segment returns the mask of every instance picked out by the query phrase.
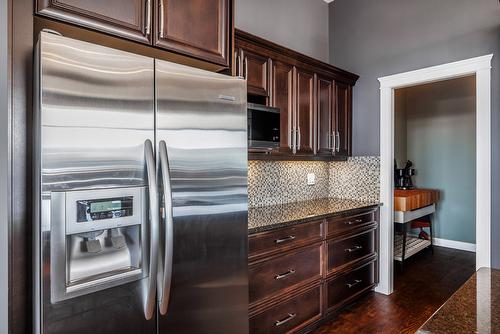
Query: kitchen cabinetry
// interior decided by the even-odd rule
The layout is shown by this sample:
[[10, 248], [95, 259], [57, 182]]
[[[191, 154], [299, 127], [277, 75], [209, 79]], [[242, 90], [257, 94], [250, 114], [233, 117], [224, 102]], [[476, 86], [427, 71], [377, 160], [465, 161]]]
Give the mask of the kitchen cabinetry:
[[349, 156], [351, 153], [351, 132], [352, 124], [351, 126], [352, 116], [352, 98], [351, 93], [353, 87], [343, 83], [337, 82], [335, 86], [336, 110], [337, 123], [336, 136], [336, 154], [342, 156]]
[[109, 0], [105, 1], [97, 0], [36, 0], [36, 14], [48, 17], [132, 40], [196, 58], [227, 67], [230, 65], [230, 52], [232, 45], [233, 19], [232, 14], [233, 0]]
[[106, 1], [96, 0], [36, 0], [36, 13], [46, 16], [89, 28], [105, 32], [114, 35], [145, 43], [151, 43], [152, 5], [151, 0], [110, 0]]
[[319, 76], [317, 78], [317, 110], [318, 108], [317, 117], [317, 152], [321, 155], [330, 156], [335, 154], [334, 146], [335, 146], [336, 114], [334, 92], [334, 83], [332, 79]]
[[229, 66], [228, 56], [231, 45], [230, 38], [232, 37], [231, 8], [232, 1], [228, 0], [154, 0], [155, 4], [155, 20], [156, 24], [154, 41], [156, 46], [178, 52], [223, 65]]
[[310, 331], [322, 321], [334, 315], [345, 306], [358, 298], [363, 294], [373, 289], [378, 280], [378, 266], [377, 262], [378, 244], [378, 211], [372, 208], [359, 210], [347, 216], [335, 216], [249, 235], [250, 333], [290, 333]]
[[292, 132], [294, 131], [293, 122], [294, 101], [293, 86], [293, 74], [294, 76], [293, 66], [279, 61], [272, 61], [272, 81], [271, 90], [273, 93], [271, 97], [271, 104], [272, 106], [280, 109], [280, 147], [283, 153], [284, 151], [290, 152], [292, 148]]
[[247, 89], [249, 94], [257, 95], [265, 97], [269, 97], [269, 81], [270, 63], [270, 59], [251, 52], [244, 49], [237, 49], [237, 60], [242, 59], [239, 75], [247, 79]]
[[294, 127], [295, 133], [293, 145], [295, 154], [305, 154], [309, 153], [314, 154], [315, 150], [315, 142], [314, 138], [315, 134], [315, 101], [314, 78], [314, 74], [310, 72], [301, 69], [295, 68], [295, 75], [296, 81], [295, 94], [296, 98], [295, 107], [295, 125]]
[[[236, 30], [235, 41], [236, 47], [251, 55], [253, 64], [242, 56], [236, 58], [234, 73], [241, 73], [242, 69], [248, 81], [248, 89], [249, 99], [256, 95], [270, 97], [261, 102], [281, 109], [280, 150], [269, 154], [250, 154], [250, 159], [284, 159], [317, 160], [344, 159], [351, 154], [351, 146], [352, 88], [356, 82], [358, 76], [242, 31]], [[270, 71], [271, 85], [265, 90], [265, 71]]]

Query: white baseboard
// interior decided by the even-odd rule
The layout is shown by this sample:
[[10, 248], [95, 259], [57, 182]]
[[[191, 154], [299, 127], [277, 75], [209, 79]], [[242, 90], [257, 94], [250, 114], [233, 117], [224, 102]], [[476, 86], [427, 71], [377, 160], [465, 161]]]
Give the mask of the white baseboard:
[[[449, 248], [466, 251], [472, 252], [476, 252], [476, 244], [464, 242], [445, 239], [437, 238], [433, 238], [433, 244], [436, 246]], [[418, 234], [408, 233], [409, 236], [418, 237]]]
[[476, 252], [476, 244], [464, 242], [445, 239], [437, 238], [433, 238], [433, 244], [437, 246], [455, 249], [472, 252]]

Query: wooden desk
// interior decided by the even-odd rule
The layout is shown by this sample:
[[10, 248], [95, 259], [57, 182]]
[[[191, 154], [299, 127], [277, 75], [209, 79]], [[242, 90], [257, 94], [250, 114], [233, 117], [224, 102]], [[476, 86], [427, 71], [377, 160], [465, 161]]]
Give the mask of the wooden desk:
[[435, 205], [439, 198], [439, 191], [431, 189], [414, 189], [412, 190], [395, 190], [394, 195], [394, 216], [395, 230], [402, 233], [402, 237], [395, 236], [394, 255], [394, 259], [401, 262], [401, 268], [403, 268], [404, 260], [432, 245], [432, 226], [430, 229], [430, 240], [425, 240], [413, 237], [408, 237], [407, 233], [411, 226], [411, 222], [417, 219], [427, 221], [431, 223], [431, 216], [435, 211]]

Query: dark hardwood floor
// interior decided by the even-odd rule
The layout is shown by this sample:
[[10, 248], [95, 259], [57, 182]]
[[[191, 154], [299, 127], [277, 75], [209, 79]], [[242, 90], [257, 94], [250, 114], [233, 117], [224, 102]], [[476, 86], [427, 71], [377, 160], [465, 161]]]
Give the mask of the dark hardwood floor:
[[406, 261], [403, 274], [397, 265], [395, 268], [394, 287], [394, 293], [389, 296], [376, 293], [371, 293], [345, 309], [332, 320], [316, 330], [313, 334], [346, 333], [413, 333], [465, 282], [475, 271], [475, 253], [462, 251], [439, 247], [434, 247], [434, 256], [428, 249]]

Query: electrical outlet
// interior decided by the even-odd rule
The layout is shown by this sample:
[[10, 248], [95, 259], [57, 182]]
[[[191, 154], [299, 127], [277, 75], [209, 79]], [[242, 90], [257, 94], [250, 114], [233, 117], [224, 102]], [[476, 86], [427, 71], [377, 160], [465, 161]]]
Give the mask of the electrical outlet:
[[314, 185], [315, 183], [315, 174], [313, 173], [308, 173], [307, 176], [307, 185]]

